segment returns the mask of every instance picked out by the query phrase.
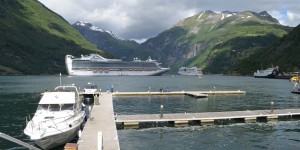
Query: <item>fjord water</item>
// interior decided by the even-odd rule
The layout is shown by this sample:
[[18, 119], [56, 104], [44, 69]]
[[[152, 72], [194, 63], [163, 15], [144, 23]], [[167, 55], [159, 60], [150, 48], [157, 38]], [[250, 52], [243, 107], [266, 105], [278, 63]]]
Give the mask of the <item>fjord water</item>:
[[[181, 76], [140, 76], [92, 77], [76, 77], [62, 76], [62, 84], [74, 84], [78, 86], [82, 89], [87, 82], [95, 82], [102, 91], [106, 91], [106, 87], [113, 85], [114, 91], [148, 91], [150, 86], [151, 91], [159, 91], [160, 88], [167, 88], [172, 91], [221, 90], [242, 90], [247, 92], [246, 95], [225, 95], [209, 96], [208, 98], [198, 99], [186, 96], [118, 97], [114, 97], [114, 110], [116, 114], [159, 114], [160, 104], [164, 104], [164, 113], [183, 113], [206, 112], [247, 110], [270, 109], [270, 102], [275, 101], [275, 109], [296, 108], [300, 108], [300, 95], [291, 94], [290, 91], [293, 85], [287, 80], [265, 79], [257, 79], [250, 77], [216, 76], [203, 76], [202, 78]], [[118, 133], [121, 149], [126, 150], [145, 149], [149, 150], [156, 149], [167, 150], [171, 149], [180, 150], [184, 149], [188, 150], [201, 149], [300, 149], [300, 121], [287, 119], [286, 121], [275, 122], [241, 123], [225, 125], [205, 126], [169, 127], [162, 127], [135, 129], [118, 130]], [[40, 99], [40, 93], [46, 90], [52, 89], [60, 84], [59, 76], [2, 76], [0, 79], [0, 131], [28, 143], [33, 144], [23, 133], [25, 126], [25, 117], [30, 114], [35, 112], [38, 103]], [[20, 146], [0, 138], [0, 149], [25, 149]], [[63, 149], [62, 146], [56, 149]]]

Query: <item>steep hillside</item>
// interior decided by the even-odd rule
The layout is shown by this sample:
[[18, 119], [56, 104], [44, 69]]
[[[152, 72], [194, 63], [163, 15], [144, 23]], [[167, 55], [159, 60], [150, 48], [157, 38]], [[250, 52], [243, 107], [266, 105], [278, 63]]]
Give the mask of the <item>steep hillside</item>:
[[79, 32], [72, 28], [70, 24], [61, 17], [50, 10], [36, 0], [0, 0], [0, 50], [1, 53], [0, 58], [0, 74], [52, 74], [61, 72], [66, 73], [64, 58], [66, 54], [71, 54], [76, 55], [94, 53], [98, 52], [102, 54], [104, 53], [96, 49], [97, 47], [84, 39]]
[[185, 66], [197, 66], [203, 69], [205, 73], [232, 73], [233, 69], [231, 69], [243, 59], [248, 57], [259, 49], [268, 46], [288, 32], [290, 28], [279, 24], [278, 21], [271, 16], [266, 12], [257, 13], [249, 11], [241, 12], [228, 12], [228, 11], [217, 13], [210, 11], [204, 11], [185, 19], [176, 24], [175, 26], [163, 32], [157, 36], [148, 40], [144, 43], [142, 45], [155, 51], [155, 56], [159, 58], [158, 60], [171, 66], [173, 66], [175, 72], [176, 67]]
[[300, 38], [300, 25], [296, 27], [288, 34], [284, 36], [278, 41], [273, 44], [273, 45], [266, 48], [262, 49], [248, 58], [244, 60], [242, 60], [240, 64], [236, 67], [235, 71], [240, 73], [243, 75], [253, 75], [253, 74], [257, 69], [261, 69], [261, 67], [265, 69], [276, 65], [280, 66], [280, 70], [284, 72], [291, 72], [295, 71], [300, 72]]
[[79, 21], [75, 23], [72, 26], [80, 32], [86, 39], [95, 44], [98, 48], [103, 50], [103, 51], [111, 54], [120, 58], [121, 58], [126, 61], [133, 60], [134, 57], [139, 57], [137, 58], [145, 59], [149, 56], [151, 56], [151, 52], [142, 47], [141, 45], [136, 42], [132, 40], [122, 40], [114, 36], [111, 31], [105, 31], [95, 26], [94, 26], [90, 23]]

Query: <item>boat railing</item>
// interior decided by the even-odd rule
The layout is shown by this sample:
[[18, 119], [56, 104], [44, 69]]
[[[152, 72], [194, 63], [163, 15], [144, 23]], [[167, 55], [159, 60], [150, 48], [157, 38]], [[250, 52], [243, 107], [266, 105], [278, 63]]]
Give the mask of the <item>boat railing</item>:
[[38, 122], [31, 120], [31, 129], [33, 134], [33, 132], [37, 132], [41, 135], [45, 134], [47, 128], [53, 128], [58, 130], [62, 132], [62, 131], [58, 129], [58, 127], [63, 125], [64, 126], [72, 128], [72, 124], [79, 124], [77, 123], [81, 122], [81, 117], [75, 117], [65, 116], [67, 117], [62, 117], [53, 119], [53, 118], [51, 119]]

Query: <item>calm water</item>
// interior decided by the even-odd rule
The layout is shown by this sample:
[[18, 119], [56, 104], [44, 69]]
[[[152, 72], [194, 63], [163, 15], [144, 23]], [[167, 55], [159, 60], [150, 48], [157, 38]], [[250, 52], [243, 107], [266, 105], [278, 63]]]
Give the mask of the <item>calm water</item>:
[[[203, 90], [242, 90], [248, 93], [243, 96], [233, 95], [213, 96], [203, 99], [197, 99], [186, 96], [138, 97], [114, 97], [114, 109], [116, 114], [150, 114], [159, 113], [160, 104], [164, 104], [164, 113], [184, 113], [243, 110], [270, 109], [270, 103], [274, 100], [276, 109], [291, 108], [300, 108], [300, 95], [290, 94], [292, 84], [286, 80], [262, 79], [255, 79], [251, 77], [209, 76], [204, 76], [201, 78], [176, 76], [142, 77], [72, 77], [62, 76], [62, 84], [70, 84], [74, 83], [81, 88], [88, 82], [94, 82], [104, 91], [108, 85], [113, 85], [115, 91], [148, 91], [150, 86], [152, 91], [157, 91], [161, 88], [167, 88], [173, 91]], [[269, 123], [252, 123], [246, 124], [242, 123], [236, 124], [209, 126], [169, 127], [161, 127], [141, 129], [118, 130], [120, 145], [122, 150], [148, 149], [174, 150], [216, 149], [300, 149], [300, 121], [285, 121]], [[9, 77], [0, 77], [0, 132], [8, 134], [23, 141], [33, 144], [23, 133], [25, 126], [25, 118], [29, 113], [34, 113], [40, 98], [40, 93], [46, 90], [52, 89], [59, 84], [59, 76], [25, 76]], [[0, 149], [24, 149], [24, 148], [0, 138]]]

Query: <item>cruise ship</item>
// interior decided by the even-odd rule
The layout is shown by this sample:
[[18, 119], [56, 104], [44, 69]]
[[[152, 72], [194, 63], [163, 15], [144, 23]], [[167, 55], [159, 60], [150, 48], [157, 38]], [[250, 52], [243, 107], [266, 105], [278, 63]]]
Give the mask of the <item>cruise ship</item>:
[[196, 67], [186, 68], [188, 67], [182, 67], [180, 68], [179, 69], [178, 74], [183, 75], [194, 75], [199, 76], [203, 75], [202, 70]]
[[149, 57], [147, 60], [143, 61], [135, 57], [133, 61], [126, 62], [119, 59], [111, 59], [105, 58], [97, 54], [91, 54], [86, 56], [82, 55], [78, 58], [73, 57], [75, 56], [70, 55], [66, 55], [65, 58], [66, 68], [69, 75], [74, 76], [112, 76], [116, 75], [125, 76], [129, 75], [142, 76], [156, 76], [161, 75], [166, 72], [169, 71], [169, 68], [162, 68], [159, 63], [155, 60], [153, 60]]

